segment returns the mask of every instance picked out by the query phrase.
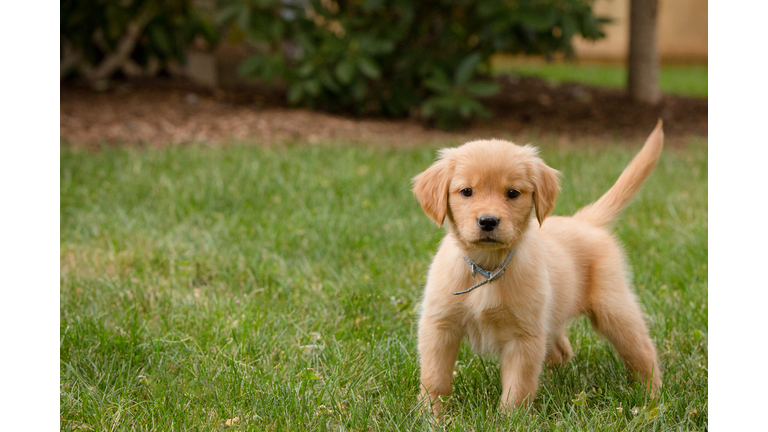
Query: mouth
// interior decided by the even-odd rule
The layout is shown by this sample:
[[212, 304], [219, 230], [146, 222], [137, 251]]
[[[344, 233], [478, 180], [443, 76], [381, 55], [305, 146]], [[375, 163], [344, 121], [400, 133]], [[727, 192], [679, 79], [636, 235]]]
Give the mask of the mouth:
[[492, 238], [483, 238], [476, 241], [478, 243], [484, 243], [491, 244], [502, 243], [496, 239]]

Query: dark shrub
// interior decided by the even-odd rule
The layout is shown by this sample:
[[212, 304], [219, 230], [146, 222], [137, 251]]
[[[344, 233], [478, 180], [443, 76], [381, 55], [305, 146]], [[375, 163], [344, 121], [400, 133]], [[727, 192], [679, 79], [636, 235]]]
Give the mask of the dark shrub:
[[558, 52], [572, 54], [571, 40], [577, 33], [588, 39], [602, 38], [601, 25], [607, 21], [592, 14], [590, 0], [465, 0], [421, 1], [391, 0], [220, 0], [218, 22], [229, 26], [230, 35], [244, 39], [253, 45], [257, 53], [243, 62], [240, 69], [245, 75], [268, 80], [280, 79], [288, 85], [287, 100], [292, 104], [333, 111], [349, 111], [357, 113], [377, 113], [395, 117], [416, 114], [433, 120], [441, 127], [449, 127], [472, 117], [487, 115], [487, 111], [476, 98], [497, 93], [497, 86], [481, 76], [488, 76], [490, 56], [497, 53], [551, 55]]

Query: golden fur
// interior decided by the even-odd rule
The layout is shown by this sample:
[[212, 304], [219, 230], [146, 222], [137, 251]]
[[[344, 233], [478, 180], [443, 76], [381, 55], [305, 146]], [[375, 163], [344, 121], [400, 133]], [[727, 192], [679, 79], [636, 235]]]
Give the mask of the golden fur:
[[[636, 378], [656, 393], [662, 384], [656, 353], [637, 301], [630, 288], [628, 270], [621, 245], [608, 230], [609, 224], [626, 205], [652, 171], [663, 148], [663, 133], [660, 121], [641, 150], [624, 171], [612, 188], [596, 202], [580, 210], [572, 217], [549, 217], [560, 189], [557, 171], [547, 166], [532, 145], [520, 146], [501, 140], [472, 141], [456, 148], [443, 149], [438, 160], [425, 171], [414, 178], [414, 192], [426, 214], [440, 226], [446, 224], [446, 233], [430, 267], [424, 293], [418, 331], [418, 348], [421, 366], [421, 394], [436, 415], [443, 409], [439, 396], [450, 396], [453, 370], [461, 341], [466, 336], [475, 351], [499, 354], [502, 383], [501, 407], [508, 408], [531, 403], [537, 390], [542, 364], [556, 365], [571, 360], [572, 350], [564, 331], [570, 319], [586, 313], [596, 330], [611, 342]], [[463, 261], [464, 255], [488, 271], [498, 269], [513, 248], [515, 253], [506, 271], [499, 280], [462, 295], [450, 295], [468, 288], [483, 279], [472, 279], [469, 266]], [[489, 232], [480, 226], [479, 217], [495, 217], [499, 224]], [[514, 199], [508, 195], [509, 190], [520, 191]]]

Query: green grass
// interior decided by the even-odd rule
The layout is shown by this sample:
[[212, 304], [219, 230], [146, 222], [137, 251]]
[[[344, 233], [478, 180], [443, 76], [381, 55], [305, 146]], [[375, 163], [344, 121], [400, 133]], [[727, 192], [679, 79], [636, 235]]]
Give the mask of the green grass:
[[[533, 61], [511, 57], [495, 59], [494, 70], [496, 74], [513, 74], [543, 78], [555, 84], [573, 82], [596, 86], [614, 88], [625, 88], [627, 76], [626, 65], [620, 64], [553, 62]], [[704, 98], [708, 97], [708, 65], [662, 65], [660, 73], [659, 83], [662, 93]]]
[[[432, 163], [435, 148], [399, 149], [340, 147], [173, 147], [161, 149], [105, 149], [95, 154], [61, 147], [60, 399], [61, 430], [474, 430], [705, 430], [707, 423], [707, 140], [695, 139], [683, 150], [666, 150], [653, 176], [616, 228], [634, 270], [634, 282], [660, 356], [665, 381], [661, 398], [652, 402], [632, 383], [613, 349], [593, 332], [584, 318], [575, 321], [568, 332], [576, 357], [564, 368], [544, 372], [533, 408], [510, 416], [497, 412], [500, 390], [497, 359], [477, 357], [463, 346], [457, 366], [450, 420], [440, 424], [417, 410], [418, 364], [415, 341], [416, 312], [426, 271], [441, 234], [422, 212], [409, 190], [409, 179]], [[558, 148], [554, 141], [542, 143], [544, 160], [563, 172], [563, 189], [555, 214], [570, 214], [608, 189], [638, 147]]]

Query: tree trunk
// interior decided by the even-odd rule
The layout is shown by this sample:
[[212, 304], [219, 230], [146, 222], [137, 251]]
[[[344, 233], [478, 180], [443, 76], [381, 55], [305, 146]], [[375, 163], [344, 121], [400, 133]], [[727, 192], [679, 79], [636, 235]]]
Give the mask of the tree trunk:
[[628, 88], [630, 99], [644, 103], [657, 104], [662, 100], [658, 82], [659, 68], [659, 59], [657, 41], [657, 20], [658, 0], [630, 0], [630, 27], [628, 73]]

